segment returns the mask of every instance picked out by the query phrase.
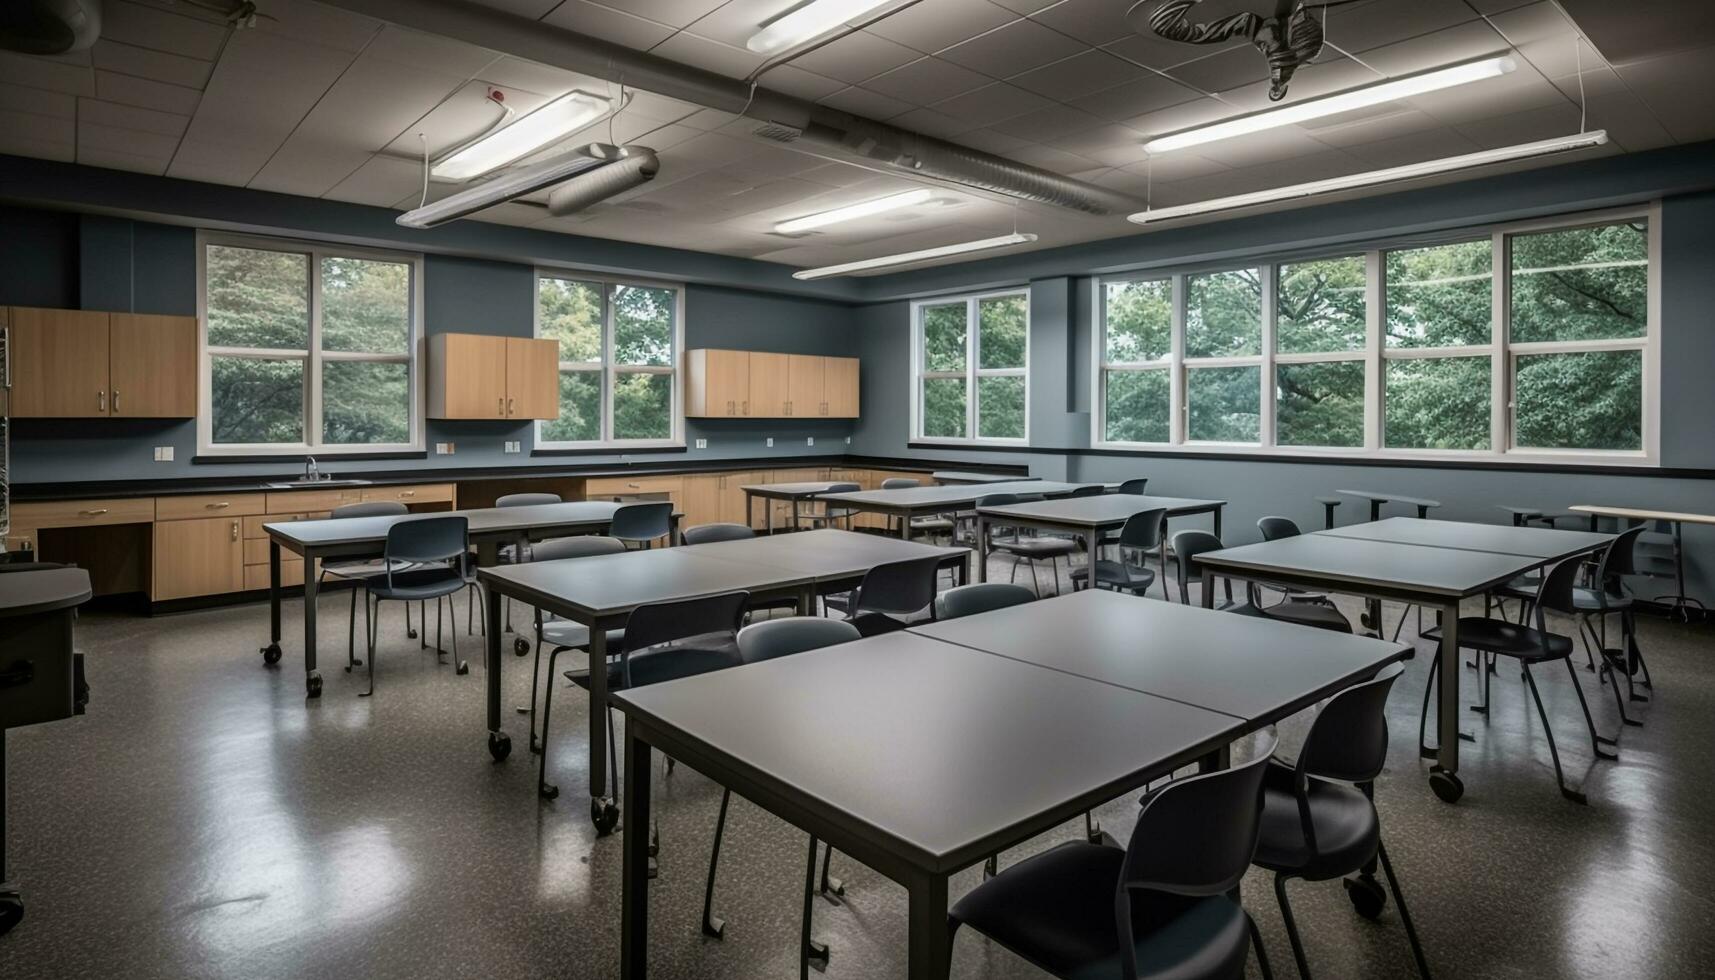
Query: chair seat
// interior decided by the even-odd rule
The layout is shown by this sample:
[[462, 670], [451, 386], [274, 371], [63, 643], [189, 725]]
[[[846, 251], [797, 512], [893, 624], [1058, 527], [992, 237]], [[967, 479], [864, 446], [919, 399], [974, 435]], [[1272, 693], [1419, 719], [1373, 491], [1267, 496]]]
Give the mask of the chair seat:
[[[363, 579], [386, 574], [388, 562], [381, 558], [370, 559], [329, 562], [322, 562], [321, 569], [324, 575], [345, 579]], [[392, 569], [395, 573], [412, 567], [412, 563], [397, 560], [392, 562]]]
[[[1154, 584], [1156, 573], [1148, 567], [1107, 560], [1099, 560], [1092, 563], [1095, 572], [1093, 580], [1097, 585], [1109, 585], [1117, 588], [1143, 590]], [[1070, 575], [1074, 581], [1082, 581], [1090, 576], [1091, 565], [1071, 569]]]
[[1006, 553], [1026, 558], [1042, 559], [1066, 556], [1077, 553], [1080, 549], [1075, 541], [1067, 538], [1045, 537], [1021, 537], [990, 541], [991, 551]]
[[1534, 601], [1540, 588], [1540, 578], [1533, 576], [1521, 576], [1508, 582], [1493, 591], [1498, 597]]
[[913, 518], [910, 522], [911, 528], [915, 530], [936, 531], [951, 531], [955, 523], [950, 519], [942, 517], [931, 517], [929, 518]]
[[1633, 601], [1630, 596], [1618, 596], [1611, 594], [1604, 595], [1596, 590], [1576, 586], [1573, 590], [1573, 605], [1576, 610], [1595, 612], [1602, 611], [1617, 612], [1631, 609]]
[[393, 573], [390, 580], [383, 577], [372, 576], [366, 579], [367, 587], [371, 595], [383, 600], [413, 600], [434, 598], [454, 594], [467, 586], [467, 582], [458, 569], [442, 567], [412, 569]]
[[[543, 622], [541, 630], [542, 642], [550, 648], [566, 648], [583, 649], [590, 643], [590, 632], [588, 628], [573, 621], [556, 619]], [[622, 649], [624, 630], [610, 630], [607, 635], [608, 650], [615, 651]]]
[[[632, 685], [638, 687], [697, 675], [742, 664], [736, 643], [730, 635], [722, 637], [712, 636], [692, 638], [679, 644], [628, 655]], [[625, 689], [621, 658], [609, 657], [607, 666], [609, 691]], [[565, 671], [565, 676], [575, 684], [587, 690], [591, 681], [587, 668]]]
[[[1121, 975], [1113, 901], [1126, 852], [1114, 847], [1075, 840], [1026, 859], [968, 893], [952, 908], [950, 915], [1042, 969], [1065, 980], [1110, 980]], [[1154, 980], [1243, 977], [1248, 949], [1248, 931], [1243, 909], [1223, 895], [1198, 899], [1142, 890], [1132, 892], [1133, 931], [1139, 975]]]
[[1350, 634], [1352, 630], [1350, 622], [1333, 606], [1312, 602], [1288, 601], [1279, 604], [1262, 607], [1255, 612], [1262, 617], [1323, 629]]
[[[1543, 634], [1533, 628], [1500, 620], [1483, 617], [1461, 617], [1458, 621], [1459, 643], [1462, 648], [1475, 649], [1534, 662], [1554, 660], [1569, 656], [1573, 648], [1572, 638], [1550, 632], [1546, 634], [1547, 652], [1543, 648]], [[1433, 627], [1423, 632], [1424, 638], [1440, 640], [1440, 627]]]
[[847, 620], [859, 630], [860, 636], [867, 637], [905, 630], [907, 624], [890, 616], [877, 612], [863, 612]]
[[1264, 802], [1259, 839], [1253, 863], [1272, 871], [1284, 871], [1312, 880], [1341, 876], [1361, 867], [1376, 852], [1379, 840], [1379, 821], [1372, 802], [1354, 786], [1313, 778], [1309, 779], [1308, 801], [1317, 852], [1313, 855], [1304, 834], [1300, 808], [1292, 786], [1293, 770], [1280, 762], [1271, 762], [1264, 777]]

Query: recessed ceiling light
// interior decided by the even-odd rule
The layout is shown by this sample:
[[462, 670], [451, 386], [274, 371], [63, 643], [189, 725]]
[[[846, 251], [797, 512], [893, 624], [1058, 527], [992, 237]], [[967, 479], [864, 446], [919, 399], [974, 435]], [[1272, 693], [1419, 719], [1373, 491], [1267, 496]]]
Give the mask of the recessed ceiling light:
[[1298, 123], [1503, 75], [1515, 71], [1516, 65], [1512, 58], [1501, 56], [1454, 66], [1321, 98], [1309, 100], [1145, 141], [1143, 148], [1150, 153], [1161, 153]]
[[764, 55], [772, 55], [827, 34], [843, 24], [893, 0], [812, 0], [775, 20], [749, 38], [746, 46], [753, 52]]
[[1197, 215], [1233, 210], [1261, 204], [1308, 197], [1345, 190], [1396, 182], [1495, 163], [1602, 145], [1609, 141], [1605, 130], [1593, 130], [1572, 135], [1395, 167], [1182, 205], [1147, 210], [1127, 216], [1131, 222], [1145, 224]]
[[1013, 233], [1005, 236], [953, 244], [911, 252], [878, 257], [824, 267], [800, 270], [792, 274], [795, 279], [810, 280], [882, 269], [894, 266], [906, 265], [954, 255], [983, 251], [1036, 241], [1039, 236], [1028, 233]]
[[435, 163], [431, 168], [431, 175], [446, 181], [463, 181], [485, 174], [548, 146], [607, 114], [611, 104], [608, 99], [578, 91], [573, 91], [543, 106], [505, 127], [475, 141]]
[[806, 231], [927, 202], [932, 196], [932, 191], [924, 187], [905, 192], [859, 202], [854, 204], [777, 223], [774, 229], [777, 233], [787, 234]]

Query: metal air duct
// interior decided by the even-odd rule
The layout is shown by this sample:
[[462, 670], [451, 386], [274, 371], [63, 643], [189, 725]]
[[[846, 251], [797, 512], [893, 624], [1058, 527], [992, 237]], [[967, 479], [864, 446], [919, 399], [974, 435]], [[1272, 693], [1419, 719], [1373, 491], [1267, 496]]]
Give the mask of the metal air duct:
[[620, 159], [574, 177], [551, 191], [547, 206], [550, 213], [556, 216], [562, 216], [578, 212], [591, 205], [651, 181], [661, 168], [654, 150], [643, 147], [624, 147]]

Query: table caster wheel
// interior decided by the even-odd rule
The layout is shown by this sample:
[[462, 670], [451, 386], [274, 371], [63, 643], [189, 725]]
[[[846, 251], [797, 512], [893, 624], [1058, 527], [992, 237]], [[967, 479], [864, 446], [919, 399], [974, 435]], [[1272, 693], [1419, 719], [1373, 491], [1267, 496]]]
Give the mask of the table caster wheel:
[[530, 642], [526, 639], [520, 636], [515, 638], [513, 646], [513, 651], [516, 657], [524, 657], [530, 652], [531, 648]]
[[318, 672], [311, 672], [306, 677], [306, 696], [312, 699], [320, 697], [322, 692], [322, 679]]
[[559, 794], [559, 790], [556, 785], [545, 783], [539, 783], [538, 792], [539, 798], [546, 800], [553, 800], [557, 798]]
[[819, 962], [825, 968], [831, 958], [831, 952], [828, 945], [814, 940], [809, 940], [807, 948], [807, 956], [810, 960]]
[[460, 676], [468, 675], [469, 671], [469, 666], [468, 661], [460, 660], [456, 666], [455, 673]]
[[1451, 804], [1456, 802], [1463, 796], [1463, 783], [1456, 774], [1445, 771], [1439, 767], [1435, 767], [1431, 771], [1429, 778], [1430, 785], [1435, 794], [1444, 802]]
[[272, 665], [279, 663], [282, 657], [282, 650], [278, 643], [272, 643], [260, 650], [265, 664]]
[[1378, 881], [1371, 875], [1360, 875], [1359, 877], [1343, 879], [1347, 895], [1357, 913], [1367, 919], [1374, 920], [1378, 918], [1386, 904], [1386, 892]]
[[496, 762], [503, 761], [509, 756], [511, 749], [511, 739], [505, 732], [497, 731], [490, 733], [488, 740], [488, 747], [492, 757]]
[[21, 896], [16, 891], [0, 891], [0, 935], [4, 935], [19, 923], [24, 917], [24, 906]]
[[702, 931], [705, 936], [718, 940], [724, 939], [724, 920], [711, 915], [705, 919], [702, 925]]
[[984, 880], [995, 877], [998, 873], [998, 858], [995, 856], [991, 856], [985, 861], [983, 875]]
[[611, 833], [618, 824], [620, 813], [618, 805], [612, 800], [608, 798], [593, 798], [591, 802], [591, 818], [599, 836], [605, 836]]

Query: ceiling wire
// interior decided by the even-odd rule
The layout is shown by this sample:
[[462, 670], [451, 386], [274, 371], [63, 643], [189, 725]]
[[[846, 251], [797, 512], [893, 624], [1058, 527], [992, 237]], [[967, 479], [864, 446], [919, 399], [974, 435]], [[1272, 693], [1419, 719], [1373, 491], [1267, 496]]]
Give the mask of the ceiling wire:
[[420, 209], [426, 205], [430, 171], [429, 151], [427, 145], [425, 132], [417, 132], [422, 150], [422, 189], [419, 206]]
[[1584, 79], [1581, 64], [1581, 52], [1583, 41], [1582, 34], [1575, 34], [1575, 64], [1579, 85], [1580, 107], [1580, 123], [1579, 132], [1587, 132], [1587, 103]]

